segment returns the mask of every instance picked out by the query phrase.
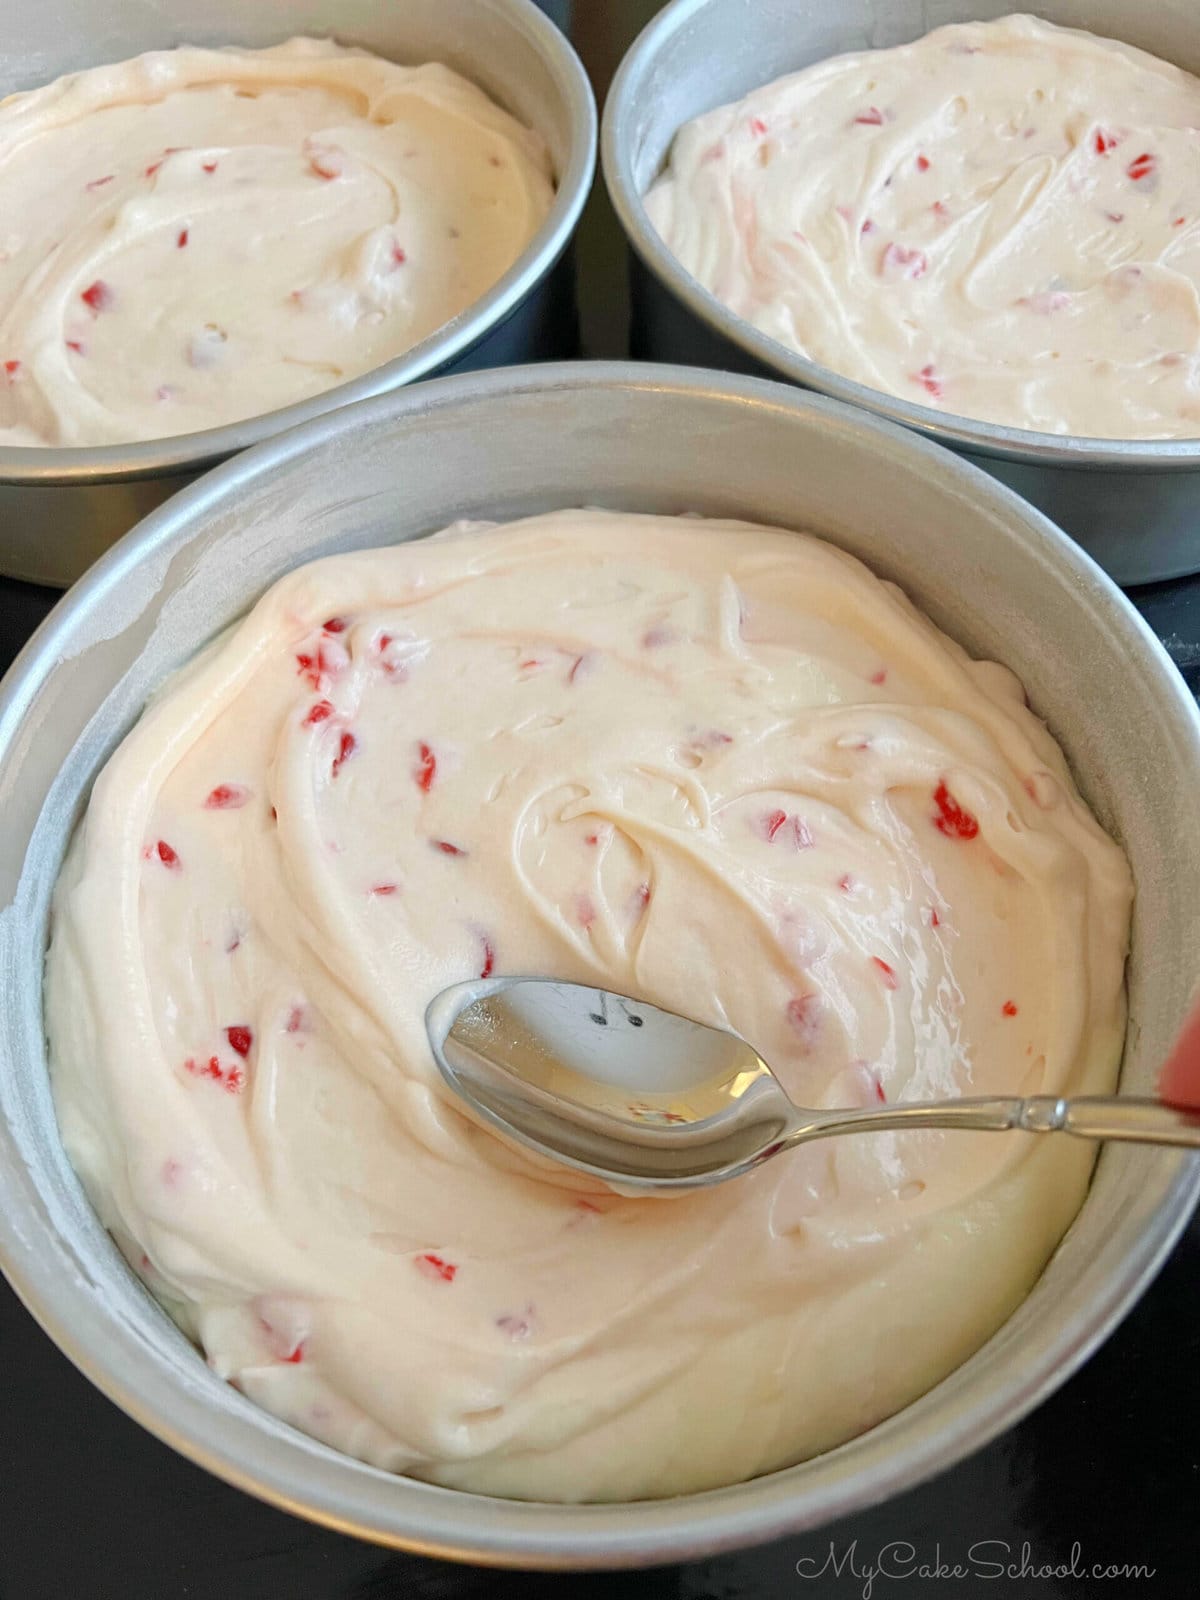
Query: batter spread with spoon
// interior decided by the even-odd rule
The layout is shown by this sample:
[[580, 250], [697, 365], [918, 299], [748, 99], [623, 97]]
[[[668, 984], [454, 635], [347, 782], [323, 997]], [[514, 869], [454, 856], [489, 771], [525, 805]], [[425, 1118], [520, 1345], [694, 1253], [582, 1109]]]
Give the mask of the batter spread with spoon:
[[322, 561], [296, 570], [162, 689], [100, 775], [56, 892], [46, 991], [53, 1081], [64, 1144], [101, 1216], [135, 1268], [225, 1378], [299, 1428], [378, 1465], [476, 1491], [561, 1500], [629, 1498], [707, 1488], [792, 1462], [866, 1429], [927, 1389], [981, 1344], [1026, 1293], [1084, 1197], [1093, 1149], [1014, 1135], [885, 1134], [810, 1146], [723, 1187], [672, 1199], [629, 1199], [512, 1148], [469, 1120], [443, 1089], [423, 1028], [426, 1005], [448, 983], [508, 971], [598, 983], [737, 1030], [764, 1051], [799, 1104], [836, 1106], [1003, 1092], [1103, 1092], [1113, 1087], [1124, 1024], [1123, 966], [1132, 889], [1125, 859], [1078, 796], [1061, 753], [1006, 668], [970, 659], [891, 586], [822, 540], [740, 524], [575, 510]]

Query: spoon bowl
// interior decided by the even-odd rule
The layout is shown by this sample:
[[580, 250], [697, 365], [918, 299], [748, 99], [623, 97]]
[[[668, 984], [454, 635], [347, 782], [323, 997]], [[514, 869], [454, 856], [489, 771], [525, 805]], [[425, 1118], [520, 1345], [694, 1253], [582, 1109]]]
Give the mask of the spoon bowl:
[[434, 998], [425, 1015], [430, 1043], [442, 1077], [478, 1118], [510, 1140], [626, 1191], [644, 1193], [705, 1187], [733, 1179], [797, 1144], [834, 1135], [927, 1128], [1070, 1133], [1081, 1137], [1200, 1147], [1200, 1112], [1131, 1096], [966, 1098], [936, 1102], [903, 1102], [864, 1109], [811, 1109], [796, 1106], [761, 1055], [739, 1035], [604, 989], [535, 977], [502, 977], [453, 985]]

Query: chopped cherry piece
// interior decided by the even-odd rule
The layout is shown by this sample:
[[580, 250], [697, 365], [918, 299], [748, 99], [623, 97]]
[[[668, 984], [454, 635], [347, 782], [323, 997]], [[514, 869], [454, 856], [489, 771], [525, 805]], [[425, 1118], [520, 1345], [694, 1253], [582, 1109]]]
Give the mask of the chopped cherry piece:
[[768, 842], [773, 841], [776, 835], [786, 822], [787, 818], [784, 811], [777, 809], [766, 814], [762, 820], [762, 828]]
[[97, 279], [89, 287], [82, 291], [80, 297], [89, 307], [93, 312], [97, 314], [110, 308], [113, 303], [114, 297], [113, 292], [109, 286], [101, 280]]
[[1158, 165], [1156, 156], [1145, 151], [1132, 161], [1127, 169], [1127, 174], [1132, 181], [1139, 182], [1153, 175], [1156, 171]]
[[220, 784], [209, 793], [204, 802], [204, 809], [238, 809], [245, 805], [251, 796], [251, 791], [241, 784]]
[[961, 806], [950, 793], [946, 782], [943, 778], [939, 783], [933, 797], [939, 813], [933, 818], [935, 826], [948, 837], [970, 841], [979, 834], [979, 824], [976, 818]]
[[418, 744], [418, 764], [414, 772], [415, 781], [422, 792], [429, 793], [433, 785], [437, 772], [437, 762], [435, 754], [429, 745], [423, 741]]
[[357, 749], [357, 741], [354, 735], [347, 730], [341, 734], [339, 742], [338, 752], [331, 765], [331, 778], [336, 779], [342, 766], [352, 757]]
[[442, 1256], [432, 1253], [423, 1253], [415, 1258], [416, 1265], [423, 1274], [431, 1279], [449, 1283], [453, 1281], [459, 1268], [448, 1262]]
[[934, 398], [940, 398], [943, 393], [942, 381], [938, 378], [933, 364], [927, 364], [918, 374], [914, 375], [914, 381], [918, 383]]
[[302, 722], [302, 726], [314, 726], [328, 719], [334, 712], [334, 708], [331, 702], [323, 699], [315, 703], [309, 710]]
[[235, 1025], [229, 1027], [225, 1030], [227, 1039], [231, 1048], [239, 1055], [244, 1058], [248, 1056], [253, 1043], [253, 1032], [247, 1025]]

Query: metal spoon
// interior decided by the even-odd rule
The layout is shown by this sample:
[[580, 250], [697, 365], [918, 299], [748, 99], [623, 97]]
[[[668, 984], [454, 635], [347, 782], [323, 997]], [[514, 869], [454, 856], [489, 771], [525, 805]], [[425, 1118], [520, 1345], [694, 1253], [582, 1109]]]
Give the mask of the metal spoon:
[[930, 1128], [1044, 1132], [1200, 1148], [1200, 1113], [1133, 1096], [972, 1098], [925, 1103], [898, 1103], [867, 1109], [812, 1110], [795, 1106], [758, 1052], [737, 1035], [595, 987], [531, 978], [500, 978], [458, 984], [438, 994], [425, 1015], [429, 1039], [443, 1077], [480, 1118], [512, 1139], [542, 1154], [628, 1190], [651, 1192], [709, 1186], [743, 1174], [780, 1152], [812, 1139], [840, 1134]]

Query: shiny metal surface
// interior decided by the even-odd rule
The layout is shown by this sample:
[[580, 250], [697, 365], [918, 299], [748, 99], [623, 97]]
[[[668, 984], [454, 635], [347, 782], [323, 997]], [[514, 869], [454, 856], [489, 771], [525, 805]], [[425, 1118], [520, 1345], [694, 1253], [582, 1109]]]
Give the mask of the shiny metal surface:
[[[1122, 584], [1135, 584], [1200, 571], [1200, 439], [1157, 442], [1090, 440], [1010, 428], [938, 412], [861, 385], [785, 348], [729, 311], [680, 266], [647, 219], [641, 197], [661, 169], [676, 129], [704, 110], [735, 100], [756, 86], [837, 53], [905, 43], [946, 22], [999, 17], [1017, 8], [1008, 0], [728, 0], [674, 0], [643, 31], [626, 56], [605, 103], [601, 143], [603, 171], [610, 197], [632, 247], [633, 355], [790, 380], [870, 410], [950, 446], [1042, 508]], [[1041, 0], [1036, 12], [1049, 21], [1123, 39], [1200, 75], [1200, 18], [1191, 0], [1132, 6], [1125, 0]]]
[[1139, 1096], [999, 1096], [820, 1110], [796, 1105], [758, 1052], [740, 1036], [614, 992], [545, 978], [511, 976], [456, 984], [438, 994], [425, 1013], [428, 1039], [442, 1077], [476, 1116], [504, 1136], [560, 1163], [610, 1183], [622, 1193], [666, 1193], [713, 1186], [745, 1175], [764, 1162], [814, 1140], [853, 1134], [924, 1129], [1069, 1133], [1079, 1137], [1200, 1148], [1200, 1110], [1190, 1111]]
[[334, 1453], [260, 1411], [219, 1381], [131, 1275], [89, 1208], [58, 1144], [46, 1075], [40, 987], [50, 891], [92, 779], [157, 683], [284, 572], [306, 558], [422, 535], [460, 516], [508, 518], [572, 503], [743, 517], [818, 530], [904, 585], [915, 601], [974, 652], [1008, 660], [1067, 752], [1086, 796], [1127, 848], [1138, 881], [1123, 1091], [1147, 1094], [1190, 1001], [1200, 910], [1200, 717], [1157, 641], [1106, 577], [1035, 512], [972, 468], [912, 433], [790, 387], [677, 369], [605, 363], [483, 373], [426, 384], [328, 415], [225, 464], [158, 511], [94, 567], [39, 629], [0, 690], [0, 1125], [0, 1264], [24, 1301], [68, 1356], [125, 1410], [169, 1443], [232, 1483], [327, 1525], [413, 1550], [505, 1565], [589, 1568], [653, 1563], [761, 1541], [871, 1504], [953, 1463], [1016, 1421], [1076, 1368], [1138, 1297], [1183, 1227], [1200, 1187], [1200, 1171], [1181, 1153], [1112, 1146], [1102, 1153], [1084, 1210], [1027, 1300], [981, 1351], [912, 1407], [835, 1451], [800, 1466], [695, 1498], [579, 1507], [496, 1501], [393, 1478]]
[[[487, 295], [437, 332], [386, 365], [293, 406], [203, 432], [139, 444], [73, 449], [0, 447], [0, 573], [65, 587], [135, 522], [211, 465], [263, 439], [343, 405], [434, 374], [573, 355], [577, 336], [572, 262], [565, 252], [593, 180], [597, 117], [588, 78], [567, 40], [532, 0], [411, 0], [385, 5], [365, 0], [208, 0], [201, 7], [187, 0], [6, 0], [0, 56], [0, 95], [44, 83], [65, 72], [183, 43], [262, 47], [300, 33], [328, 35], [400, 61], [442, 60], [463, 73], [546, 138], [556, 170], [557, 196], [549, 216], [522, 256]], [[564, 21], [567, 7], [555, 3], [545, 8]]]

